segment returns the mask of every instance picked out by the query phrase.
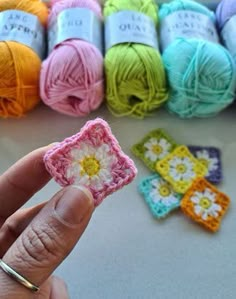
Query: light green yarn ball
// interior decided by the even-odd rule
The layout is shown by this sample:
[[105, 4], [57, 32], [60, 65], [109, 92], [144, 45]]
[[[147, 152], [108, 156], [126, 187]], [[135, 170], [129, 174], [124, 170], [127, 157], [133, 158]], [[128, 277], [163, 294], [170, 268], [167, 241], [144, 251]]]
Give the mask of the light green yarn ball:
[[[232, 58], [229, 52], [220, 45], [200, 39], [178, 38], [166, 48], [163, 54], [163, 59], [169, 82], [170, 88], [170, 94], [167, 106], [169, 110], [183, 118], [200, 117], [206, 117], [215, 115], [232, 103], [234, 99], [236, 86], [236, 81], [235, 66]], [[159, 14], [161, 20], [172, 13], [179, 10], [190, 10], [204, 14], [208, 16], [215, 24], [215, 14], [202, 5], [192, 1], [182, 0], [175, 0], [170, 3], [162, 5]]]
[[[105, 58], [105, 65], [107, 88], [106, 93], [107, 103], [110, 110], [114, 115], [119, 116], [131, 115], [137, 117], [142, 118], [155, 109], [161, 106], [168, 98], [168, 93], [166, 85], [166, 78], [163, 64], [160, 53], [155, 49], [145, 45], [133, 43], [127, 43], [114, 46], [107, 51]], [[106, 0], [104, 8], [104, 16], [107, 17], [114, 13], [124, 10], [128, 10], [140, 12], [150, 17], [157, 26], [158, 23], [157, 12], [157, 6], [153, 0]]]

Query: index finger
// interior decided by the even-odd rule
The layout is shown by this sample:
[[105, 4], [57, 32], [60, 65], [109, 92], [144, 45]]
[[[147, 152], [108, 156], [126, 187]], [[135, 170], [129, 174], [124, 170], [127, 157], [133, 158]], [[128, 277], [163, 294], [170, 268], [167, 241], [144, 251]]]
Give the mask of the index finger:
[[17, 210], [27, 201], [49, 181], [51, 177], [44, 166], [43, 157], [46, 152], [51, 146], [47, 146], [38, 149], [32, 152], [18, 161], [18, 162], [8, 169], [4, 174], [0, 176], [0, 218], [7, 218]]

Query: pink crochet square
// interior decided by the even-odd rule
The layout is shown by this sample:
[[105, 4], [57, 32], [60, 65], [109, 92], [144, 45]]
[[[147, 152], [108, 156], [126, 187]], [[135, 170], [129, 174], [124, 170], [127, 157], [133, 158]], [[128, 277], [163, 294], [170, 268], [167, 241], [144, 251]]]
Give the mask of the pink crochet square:
[[44, 161], [48, 171], [61, 186], [67, 186], [73, 184], [78, 184], [83, 185], [90, 189], [95, 201], [95, 206], [99, 205], [105, 197], [128, 184], [135, 178], [137, 171], [133, 161], [126, 155], [122, 151], [117, 140], [113, 135], [109, 126], [104, 120], [98, 118], [92, 121], [88, 121], [79, 133], [71, 137], [67, 138], [62, 142], [56, 145], [45, 154]]

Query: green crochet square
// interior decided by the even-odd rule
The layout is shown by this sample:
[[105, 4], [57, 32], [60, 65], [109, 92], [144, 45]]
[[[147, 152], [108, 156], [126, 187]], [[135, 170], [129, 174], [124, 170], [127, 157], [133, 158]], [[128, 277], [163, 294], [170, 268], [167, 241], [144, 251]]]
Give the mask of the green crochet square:
[[146, 135], [144, 137], [140, 142], [134, 145], [131, 149], [133, 153], [134, 154], [142, 160], [148, 168], [155, 172], [156, 172], [156, 167], [155, 167], [157, 162], [162, 159], [168, 154], [172, 152], [177, 146], [177, 144], [172, 137], [167, 134], [163, 129], [157, 129], [152, 131]]

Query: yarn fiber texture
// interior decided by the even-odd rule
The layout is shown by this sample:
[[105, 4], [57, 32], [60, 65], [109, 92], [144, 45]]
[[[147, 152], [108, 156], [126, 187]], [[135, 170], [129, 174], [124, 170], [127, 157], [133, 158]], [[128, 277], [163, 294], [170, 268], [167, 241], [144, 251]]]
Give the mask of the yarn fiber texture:
[[[106, 96], [108, 107], [113, 114], [117, 116], [122, 116], [131, 115], [135, 117], [142, 118], [155, 109], [161, 106], [168, 99], [168, 93], [166, 85], [166, 80], [164, 68], [160, 53], [157, 50], [146, 45], [133, 43], [126, 43], [113, 46], [107, 52], [105, 58], [106, 81], [107, 85]], [[104, 16], [107, 17], [117, 12], [124, 10], [136, 11], [144, 14], [151, 18], [157, 26], [158, 20], [156, 12], [157, 7], [153, 0], [107, 0], [104, 5]]]
[[236, 14], [236, 1], [234, 0], [221, 0], [217, 7], [216, 12], [216, 16], [219, 29], [221, 30], [227, 21]]
[[[203, 40], [192, 38], [177, 38], [164, 50], [163, 59], [166, 71], [168, 76], [170, 88], [170, 96], [166, 106], [170, 112], [174, 113], [183, 118], [200, 117], [207, 117], [215, 115], [233, 102], [236, 85], [236, 77], [234, 63], [230, 53], [223, 47], [219, 44], [217, 44]], [[203, 14], [209, 17], [215, 24], [215, 14], [202, 5], [192, 1], [185, 0], [175, 0], [168, 4], [163, 4], [159, 12], [160, 19], [162, 20], [173, 12], [180, 10], [189, 10]]]
[[[41, 64], [41, 60], [37, 54], [30, 48], [17, 42], [11, 41], [1, 41], [0, 44], [0, 117], [6, 118], [11, 117], [20, 117], [35, 107], [40, 102], [39, 87], [39, 79]], [[46, 26], [48, 11], [46, 5], [38, 0], [0, 0], [0, 12], [8, 10], [20, 10], [31, 14], [37, 16], [40, 22], [44, 26]]]
[[[104, 99], [104, 85], [103, 58], [102, 54], [94, 45], [79, 39], [69, 39], [56, 46], [42, 65], [40, 83], [40, 91], [41, 97], [44, 103], [53, 109], [61, 113], [72, 116], [83, 116], [87, 115], [92, 111], [98, 108]], [[52, 7], [49, 17], [49, 22], [54, 21], [61, 12], [69, 8], [86, 8], [94, 12], [102, 20], [102, 11], [100, 6], [96, 0], [64, 0], [56, 1]]]
[[[228, 0], [227, 1], [223, 0], [224, 1], [221, 1], [217, 7], [216, 13], [217, 23], [219, 31], [221, 31], [228, 21], [235, 15], [236, 15], [236, 1]], [[236, 60], [235, 49], [231, 49], [231, 47], [229, 50], [235, 62], [236, 62]], [[235, 38], [236, 30], [236, 28], [233, 29], [231, 33], [233, 38]], [[226, 43], [226, 48], [228, 48]]]

